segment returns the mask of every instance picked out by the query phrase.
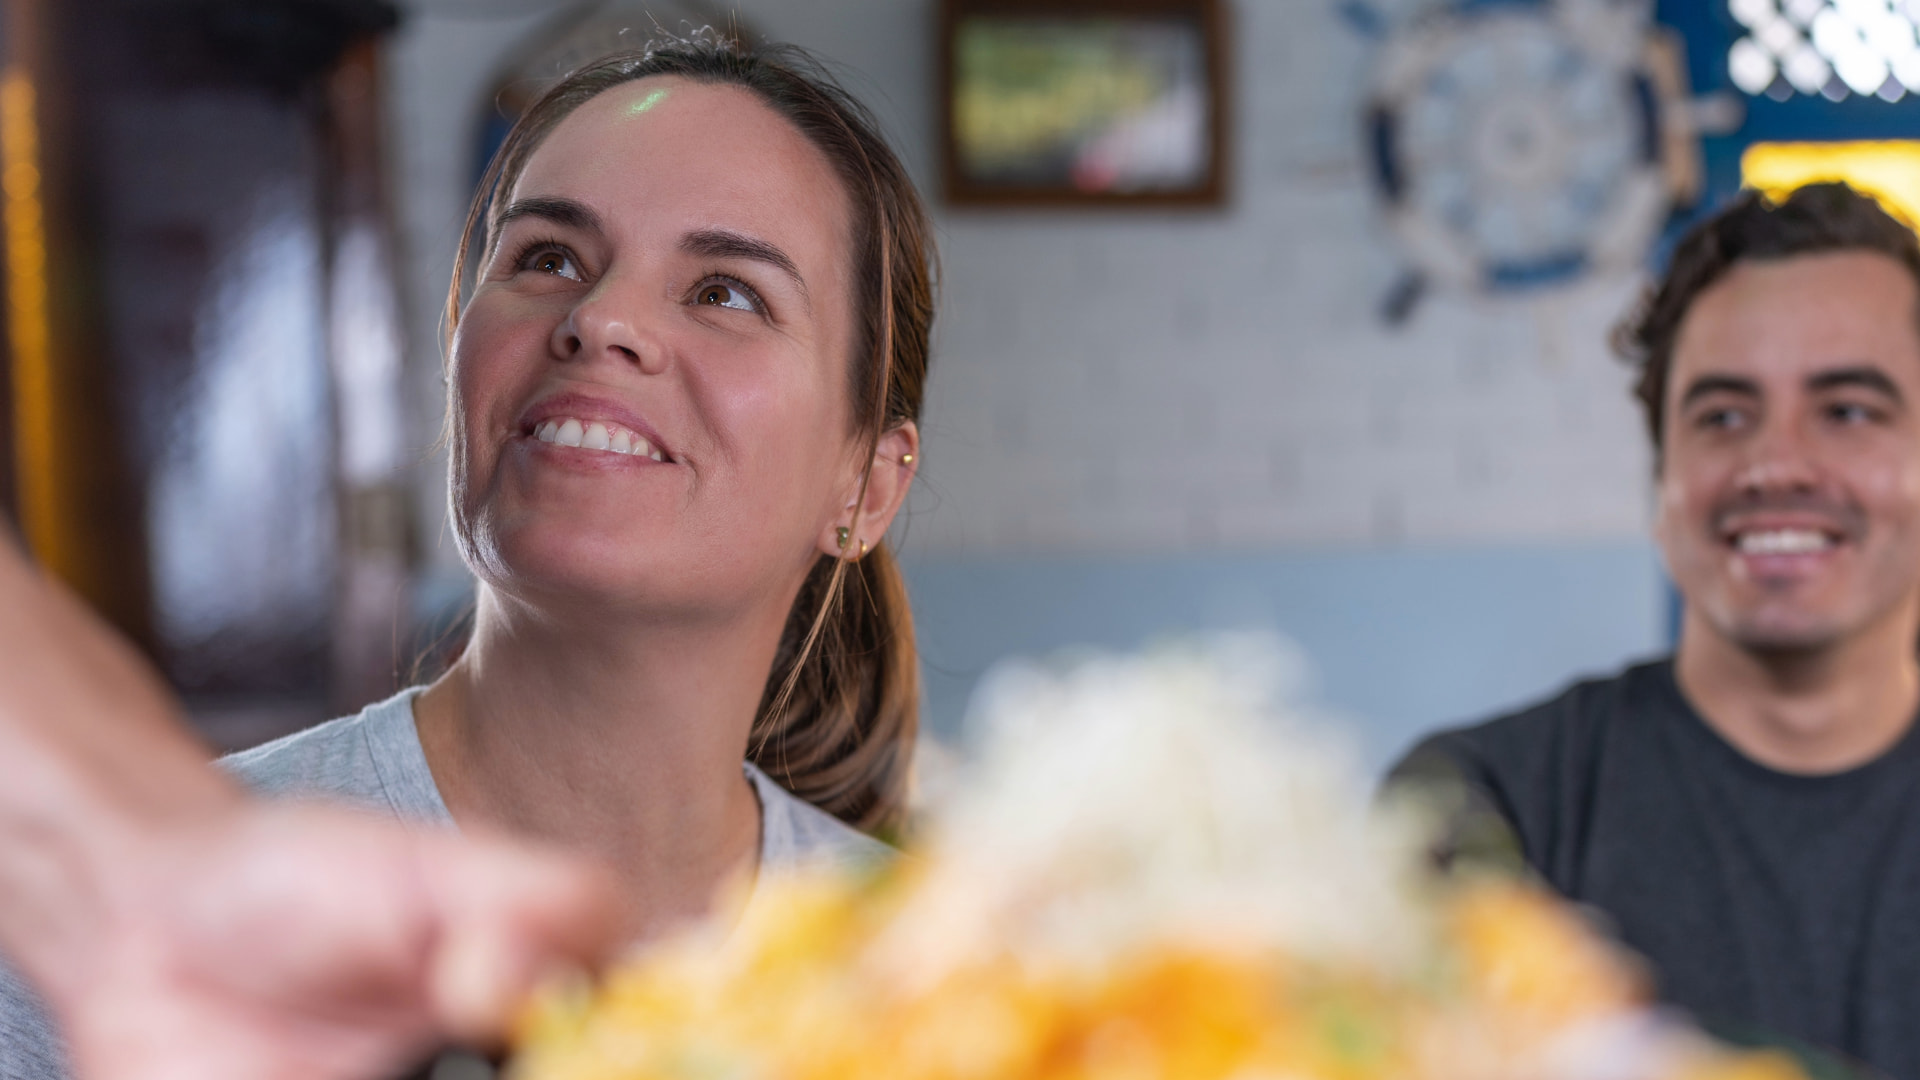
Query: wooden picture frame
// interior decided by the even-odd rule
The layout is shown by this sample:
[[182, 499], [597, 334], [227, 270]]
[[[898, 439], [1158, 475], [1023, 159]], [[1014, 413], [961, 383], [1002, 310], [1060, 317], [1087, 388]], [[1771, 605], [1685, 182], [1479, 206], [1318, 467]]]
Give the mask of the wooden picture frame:
[[1226, 202], [1230, 116], [1226, 0], [942, 0], [939, 29], [939, 125], [946, 201], [964, 207], [1209, 207]]

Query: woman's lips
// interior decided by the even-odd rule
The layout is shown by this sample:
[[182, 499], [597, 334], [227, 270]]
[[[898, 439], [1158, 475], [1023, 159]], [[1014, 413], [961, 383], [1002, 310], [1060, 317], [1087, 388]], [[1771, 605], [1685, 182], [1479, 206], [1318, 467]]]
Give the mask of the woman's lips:
[[[519, 433], [526, 438], [552, 446], [625, 455], [670, 464], [680, 463], [677, 455], [645, 417], [605, 394], [570, 391], [551, 394], [530, 404], [519, 419]], [[618, 449], [624, 435], [624, 450]]]
[[667, 460], [666, 455], [639, 433], [619, 424], [598, 420], [585, 420], [575, 417], [549, 417], [536, 425], [531, 437], [542, 443], [588, 451], [644, 458], [663, 463]]

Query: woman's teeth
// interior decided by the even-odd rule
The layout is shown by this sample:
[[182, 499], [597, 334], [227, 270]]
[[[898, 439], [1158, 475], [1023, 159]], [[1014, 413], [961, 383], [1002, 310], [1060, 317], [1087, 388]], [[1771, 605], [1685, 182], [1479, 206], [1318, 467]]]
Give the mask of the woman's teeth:
[[1832, 541], [1825, 533], [1815, 530], [1789, 529], [1743, 532], [1736, 537], [1736, 546], [1742, 554], [1770, 555], [1783, 554], [1805, 554], [1824, 551], [1834, 546]]
[[622, 427], [601, 422], [584, 422], [573, 418], [545, 420], [535, 428], [534, 437], [542, 442], [564, 446], [634, 456], [648, 457], [655, 461], [665, 462], [664, 455], [640, 435]]

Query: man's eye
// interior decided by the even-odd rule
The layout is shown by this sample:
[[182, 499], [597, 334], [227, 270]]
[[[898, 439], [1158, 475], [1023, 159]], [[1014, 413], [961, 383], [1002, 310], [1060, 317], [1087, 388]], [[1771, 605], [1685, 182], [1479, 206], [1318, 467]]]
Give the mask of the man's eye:
[[697, 288], [695, 299], [698, 304], [752, 312], [759, 310], [756, 298], [743, 287], [722, 281], [710, 281]]
[[1854, 425], [1869, 423], [1878, 418], [1875, 410], [1861, 404], [1844, 402], [1831, 404], [1826, 408], [1830, 418], [1843, 424]]
[[1695, 418], [1695, 427], [1708, 430], [1734, 430], [1745, 426], [1746, 420], [1745, 414], [1740, 410], [1731, 408], [1707, 409]]

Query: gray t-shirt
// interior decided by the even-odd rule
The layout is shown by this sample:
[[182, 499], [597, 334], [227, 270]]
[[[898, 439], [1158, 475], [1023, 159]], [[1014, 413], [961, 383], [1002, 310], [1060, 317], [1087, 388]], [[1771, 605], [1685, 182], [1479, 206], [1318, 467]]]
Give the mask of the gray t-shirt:
[[[454, 823], [434, 781], [417, 733], [411, 704], [422, 688], [414, 687], [349, 717], [341, 718], [221, 760], [219, 764], [260, 796], [323, 799], [388, 813], [419, 828], [454, 827]], [[762, 818], [760, 868], [780, 870], [809, 866], [867, 867], [886, 863], [898, 853], [791, 794], [751, 763], [742, 763], [760, 804]], [[6, 965], [0, 963], [0, 1080], [62, 1080], [67, 1074], [58, 1033], [36, 996]], [[748, 898], [749, 908], [758, 901], [758, 890]]]

